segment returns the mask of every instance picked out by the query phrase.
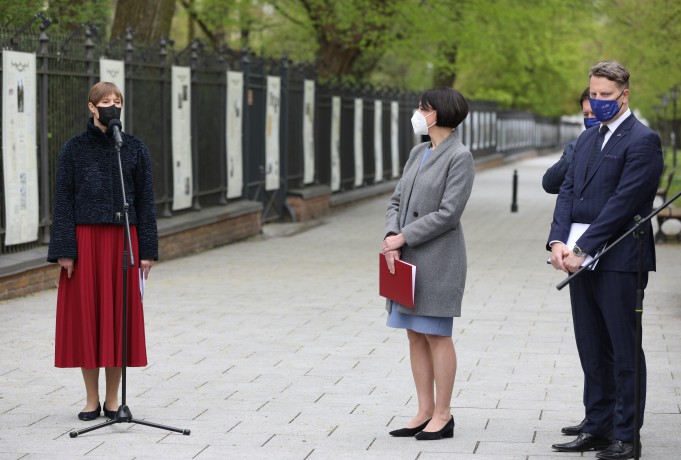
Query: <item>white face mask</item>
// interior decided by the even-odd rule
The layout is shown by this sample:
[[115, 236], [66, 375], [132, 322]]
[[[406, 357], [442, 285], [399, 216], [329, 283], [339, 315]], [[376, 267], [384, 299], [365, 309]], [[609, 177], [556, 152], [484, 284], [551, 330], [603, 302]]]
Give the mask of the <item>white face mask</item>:
[[428, 129], [432, 126], [436, 124], [434, 121], [431, 125], [428, 125], [426, 118], [436, 111], [432, 111], [425, 116], [418, 111], [416, 111], [412, 117], [411, 121], [415, 135], [428, 135]]

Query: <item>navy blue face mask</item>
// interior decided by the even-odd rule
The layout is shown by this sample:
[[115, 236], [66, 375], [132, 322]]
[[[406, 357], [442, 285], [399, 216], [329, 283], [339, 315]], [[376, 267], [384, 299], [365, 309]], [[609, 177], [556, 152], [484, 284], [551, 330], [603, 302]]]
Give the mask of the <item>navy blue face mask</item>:
[[584, 121], [584, 125], [586, 129], [599, 125], [600, 123], [598, 119], [594, 117], [590, 118], [586, 118], [585, 116]]
[[592, 111], [595, 115], [597, 120], [601, 122], [607, 122], [617, 115], [620, 109], [620, 107], [617, 102], [618, 98], [622, 96], [623, 92], [613, 100], [605, 100], [590, 98], [590, 103]]

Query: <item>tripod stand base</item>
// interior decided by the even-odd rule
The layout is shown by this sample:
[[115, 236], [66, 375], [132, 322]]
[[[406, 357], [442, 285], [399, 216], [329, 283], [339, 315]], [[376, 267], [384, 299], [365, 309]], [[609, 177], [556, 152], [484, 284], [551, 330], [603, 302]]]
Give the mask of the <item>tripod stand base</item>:
[[181, 429], [151, 422], [143, 420], [138, 420], [134, 419], [127, 405], [121, 405], [117, 411], [114, 419], [110, 419], [103, 423], [89, 427], [85, 429], [70, 432], [69, 435], [71, 438], [75, 438], [82, 434], [102, 428], [111, 425], [119, 423], [134, 423], [175, 432], [185, 435], [190, 435], [190, 429]]

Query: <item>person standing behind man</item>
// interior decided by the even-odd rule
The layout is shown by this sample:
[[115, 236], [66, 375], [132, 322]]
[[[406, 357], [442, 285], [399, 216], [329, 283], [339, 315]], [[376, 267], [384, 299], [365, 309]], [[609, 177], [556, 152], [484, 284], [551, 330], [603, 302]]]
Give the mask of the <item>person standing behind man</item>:
[[[542, 186], [547, 193], [554, 194], [558, 193], [566, 175], [568, 167], [572, 160], [577, 138], [566, 145], [560, 159], [546, 171], [542, 179]], [[588, 86], [579, 97], [579, 105], [583, 113], [585, 130], [600, 124], [599, 123], [593, 112], [589, 101], [590, 95], [590, 91]]]
[[[575, 154], [557, 198], [547, 246], [551, 253], [551, 266], [566, 273], [577, 271], [588, 255], [594, 255], [605, 243], [614, 241], [634, 225], [638, 216], [648, 215], [651, 211], [663, 163], [660, 137], [636, 119], [629, 109], [629, 71], [617, 61], [603, 61], [592, 67], [589, 74], [591, 106], [601, 124], [599, 129], [587, 130], [579, 137], [575, 147]], [[633, 442], [636, 431], [642, 426], [646, 391], [646, 366], [642, 348], [636, 349], [636, 320], [635, 305], [637, 282], [637, 241], [633, 237], [625, 239], [601, 258], [595, 269], [586, 271], [571, 281], [570, 292], [576, 343], [585, 379], [584, 402], [587, 421], [578, 437], [571, 442], [552, 445], [553, 449], [565, 452], [579, 452], [604, 449], [595, 456], [604, 460], [633, 458], [634, 454]], [[643, 288], [647, 285], [648, 272], [655, 269], [655, 251], [651, 223], [644, 226], [646, 231], [643, 258]], [[635, 357], [638, 352], [641, 358], [640, 398], [640, 420], [635, 420]], [[572, 222], [590, 224], [572, 248], [566, 245]]]
[[[560, 159], [546, 171], [542, 179], [542, 186], [547, 193], [554, 194], [558, 194], [567, 173], [568, 168], [573, 159], [575, 146], [578, 140], [576, 139], [567, 144]], [[590, 103], [590, 90], [588, 86], [579, 97], [579, 104], [584, 117], [583, 122], [586, 130], [601, 124], [592, 111]], [[561, 432], [566, 435], [572, 435], [576, 436], [580, 434], [583, 427], [588, 420], [585, 417], [579, 424], [572, 426], [567, 426], [562, 428]]]

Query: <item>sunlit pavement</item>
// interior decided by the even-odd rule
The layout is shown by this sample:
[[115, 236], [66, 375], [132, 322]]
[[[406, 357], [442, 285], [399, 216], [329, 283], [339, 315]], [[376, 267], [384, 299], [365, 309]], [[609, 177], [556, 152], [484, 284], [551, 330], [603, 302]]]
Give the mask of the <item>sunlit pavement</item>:
[[[416, 412], [405, 331], [386, 328], [384, 301], [377, 294], [377, 255], [380, 249], [387, 195], [344, 208], [309, 224], [269, 224], [261, 236], [189, 257], [156, 264], [144, 294], [149, 366], [128, 369], [127, 402], [134, 417], [192, 431], [189, 436], [136, 424], [120, 423], [70, 439], [69, 432], [100, 422], [81, 422], [75, 417], [84, 405], [84, 391], [79, 370], [53, 368], [56, 289], [0, 303], [0, 459], [105, 458], [392, 459], [493, 459], [594, 458], [594, 453], [572, 454], [552, 452], [551, 444], [564, 441], [559, 428], [582, 420], [582, 374], [574, 343], [568, 291], [554, 288], [564, 277], [545, 263], [548, 254], [544, 248], [555, 198], [541, 190], [541, 175], [559, 156], [549, 155], [479, 172], [463, 220], [469, 264], [462, 316], [453, 323], [459, 365], [452, 407], [456, 425], [453, 439], [428, 442], [388, 437], [389, 430], [402, 427]], [[645, 424], [642, 430], [643, 459], [678, 458], [681, 419], [681, 244], [658, 244], [658, 272], [651, 275], [644, 303], [644, 347], [648, 364], [648, 390]], [[510, 213], [513, 170], [519, 171], [518, 213]]]

